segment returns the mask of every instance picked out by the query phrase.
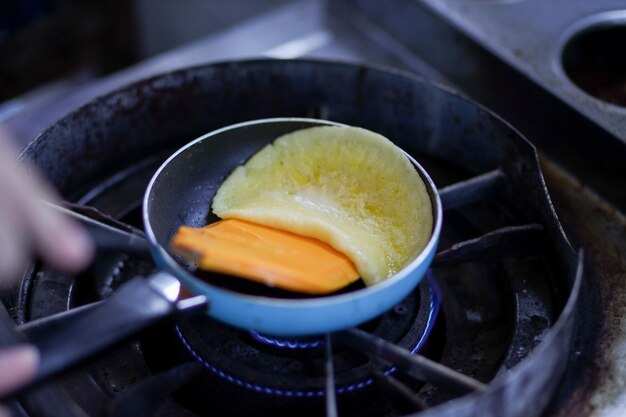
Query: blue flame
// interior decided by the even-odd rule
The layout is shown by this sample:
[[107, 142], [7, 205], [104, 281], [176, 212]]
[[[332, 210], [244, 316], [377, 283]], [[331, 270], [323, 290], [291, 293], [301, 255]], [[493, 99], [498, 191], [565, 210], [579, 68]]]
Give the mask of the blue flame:
[[324, 345], [324, 343], [321, 339], [305, 340], [287, 339], [267, 336], [259, 333], [253, 330], [248, 333], [257, 341], [281, 348], [294, 349], [312, 349], [317, 348]]
[[[176, 324], [176, 331], [179, 337], [190, 354], [206, 368], [218, 376], [229, 382], [253, 391], [266, 394], [289, 397], [304, 398], [324, 397], [325, 393], [324, 390], [285, 390], [262, 386], [245, 381], [226, 373], [207, 361], [196, 352], [189, 344]], [[426, 277], [430, 285], [430, 295], [429, 314], [427, 320], [426, 327], [424, 332], [415, 346], [411, 351], [412, 354], [419, 352], [425, 343], [433, 329], [439, 311], [440, 303], [438, 292], [435, 288], [435, 283], [430, 270], [429, 270]], [[271, 344], [278, 347], [283, 347], [291, 349], [305, 349], [318, 347], [323, 345], [323, 341], [319, 340], [303, 341], [297, 341], [267, 337], [251, 330], [250, 333], [253, 337], [262, 342]], [[340, 387], [336, 387], [336, 393], [341, 394], [358, 390], [370, 385], [374, 382], [373, 378], [369, 378], [361, 382]], [[396, 371], [396, 367], [391, 367], [383, 373], [388, 375]]]

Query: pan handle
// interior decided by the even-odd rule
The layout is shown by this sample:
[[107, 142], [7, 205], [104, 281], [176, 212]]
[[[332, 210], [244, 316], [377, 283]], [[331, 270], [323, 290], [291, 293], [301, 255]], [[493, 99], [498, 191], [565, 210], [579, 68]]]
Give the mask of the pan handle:
[[26, 386], [5, 396], [4, 401], [81, 363], [107, 348], [127, 340], [142, 331], [159, 323], [192, 313], [200, 313], [206, 311], [208, 304], [204, 295], [178, 301], [172, 300], [171, 295], [163, 291], [163, 281], [176, 281], [173, 277], [164, 272], [158, 272], [148, 278], [137, 277], [121, 286], [110, 298], [91, 307], [84, 307], [82, 312], [64, 314], [55, 326], [55, 319], [49, 319], [38, 326], [33, 323], [22, 329], [29, 340], [40, 350], [40, 364], [35, 378]]
[[147, 260], [152, 260], [149, 242], [141, 235], [132, 233], [109, 225], [56, 204], [45, 201], [41, 202], [49, 208], [70, 217], [83, 224], [94, 241], [98, 249], [103, 250], [111, 250], [120, 251], [131, 255], [135, 255]]

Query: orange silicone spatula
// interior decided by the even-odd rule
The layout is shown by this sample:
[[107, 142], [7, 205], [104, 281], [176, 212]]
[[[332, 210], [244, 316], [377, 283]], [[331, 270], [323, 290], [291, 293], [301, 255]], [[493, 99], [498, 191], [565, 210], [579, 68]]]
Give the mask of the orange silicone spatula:
[[176, 252], [194, 257], [200, 269], [223, 273], [259, 282], [273, 287], [312, 294], [324, 294], [334, 292], [357, 280], [360, 276], [351, 260], [325, 243], [315, 239], [241, 220], [229, 219], [216, 222], [202, 228], [180, 227], [172, 241], [172, 246]]

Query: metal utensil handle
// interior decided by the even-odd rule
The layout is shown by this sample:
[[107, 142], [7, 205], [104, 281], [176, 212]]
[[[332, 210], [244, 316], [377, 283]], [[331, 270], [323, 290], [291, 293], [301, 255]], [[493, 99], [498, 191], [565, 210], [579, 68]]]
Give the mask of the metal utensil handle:
[[109, 225], [63, 207], [43, 200], [43, 204], [49, 208], [70, 217], [83, 224], [95, 242], [98, 249], [105, 250], [115, 250], [138, 256], [148, 260], [152, 260], [149, 242], [143, 237]]

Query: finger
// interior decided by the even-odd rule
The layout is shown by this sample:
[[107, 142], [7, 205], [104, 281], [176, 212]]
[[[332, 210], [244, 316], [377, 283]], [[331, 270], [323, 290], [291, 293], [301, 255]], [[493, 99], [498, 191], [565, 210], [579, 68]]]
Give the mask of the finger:
[[0, 350], [0, 393], [6, 393], [20, 388], [33, 378], [36, 372], [39, 361], [39, 354], [37, 349], [30, 345], [21, 345]]
[[8, 283], [19, 277], [21, 273], [23, 273], [27, 263], [30, 249], [23, 233], [20, 216], [16, 215], [13, 209], [5, 204], [2, 204], [0, 208], [0, 271], [1, 275], [0, 286], [5, 283]]
[[42, 205], [33, 209], [34, 214], [30, 218], [30, 225], [36, 250], [38, 251], [46, 262], [55, 268], [70, 272], [77, 272], [87, 267], [93, 257], [94, 247], [93, 243], [83, 228], [61, 214], [57, 213]]
[[35, 176], [22, 179], [26, 185], [23, 189], [30, 189], [29, 193], [20, 192], [19, 197], [23, 210], [26, 215], [29, 231], [32, 237], [33, 246], [46, 262], [55, 268], [70, 272], [77, 272], [86, 267], [91, 260], [94, 250], [93, 243], [83, 228], [71, 219], [47, 207], [41, 203], [42, 199], [58, 204], [56, 194]]
[[11, 417], [11, 415], [7, 409], [3, 407], [0, 406], [0, 417]]
[[[70, 272], [76, 272], [88, 265], [94, 252], [93, 244], [83, 229], [74, 222], [60, 214], [46, 208], [41, 204], [40, 200], [57, 201], [56, 193], [34, 172], [27, 171], [24, 166], [10, 163], [16, 153], [6, 142], [7, 134], [3, 132], [0, 125], [0, 199], [9, 200], [8, 204], [16, 208], [12, 216], [5, 218], [17, 222], [10, 237], [21, 236], [24, 243], [20, 246], [14, 246], [22, 251], [22, 257], [27, 256], [23, 249], [35, 249], [45, 261], [55, 268]], [[0, 210], [0, 215], [6, 214]], [[16, 218], [22, 219], [20, 223]]]
[[[26, 259], [30, 250], [29, 243], [29, 238], [24, 230], [24, 221], [25, 217], [20, 207], [19, 199], [15, 194], [14, 190], [17, 182], [19, 182], [14, 176], [10, 167], [12, 163], [10, 159], [13, 155], [12, 149], [5, 142], [0, 142], [0, 178], [0, 271], [2, 282], [6, 282], [17, 277], [22, 267], [25, 266]], [[5, 139], [0, 137], [0, 140]]]

